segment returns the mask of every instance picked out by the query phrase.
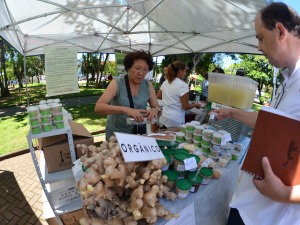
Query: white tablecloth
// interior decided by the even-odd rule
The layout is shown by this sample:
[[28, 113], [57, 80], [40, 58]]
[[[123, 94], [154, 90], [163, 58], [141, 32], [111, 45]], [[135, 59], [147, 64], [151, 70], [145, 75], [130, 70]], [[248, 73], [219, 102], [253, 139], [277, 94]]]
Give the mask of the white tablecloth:
[[[231, 160], [231, 161], [224, 169], [222, 175], [219, 180], [211, 179], [210, 184], [204, 185], [200, 185], [197, 193], [189, 193], [188, 197], [183, 200], [177, 199], [173, 202], [160, 197], [160, 203], [168, 210], [172, 213], [178, 213], [194, 201], [195, 207], [196, 224], [203, 225], [223, 225], [227, 223], [228, 214], [230, 209], [229, 204], [233, 195], [233, 194], [237, 187], [240, 166], [239, 162], [240, 162], [247, 148], [251, 138], [246, 138], [240, 143], [243, 147], [243, 150], [236, 161]], [[160, 218], [156, 223], [156, 225], [161, 225], [169, 222]]]

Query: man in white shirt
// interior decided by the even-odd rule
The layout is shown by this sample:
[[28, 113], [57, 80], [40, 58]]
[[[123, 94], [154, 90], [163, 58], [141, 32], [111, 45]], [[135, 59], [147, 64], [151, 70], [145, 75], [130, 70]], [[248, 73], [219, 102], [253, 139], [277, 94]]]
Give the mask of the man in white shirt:
[[[272, 101], [270, 107], [276, 108], [300, 119], [300, 19], [296, 12], [282, 3], [273, 3], [260, 11], [255, 20], [256, 37], [259, 43], [258, 49], [268, 58], [270, 64], [278, 68], [287, 67], [283, 74], [285, 80], [282, 85], [278, 88], [276, 96]], [[292, 186], [287, 186], [274, 174], [267, 158], [265, 156], [262, 160], [265, 178], [262, 180], [254, 180], [249, 182], [245, 176], [241, 172], [241, 181], [237, 190], [234, 195], [230, 206], [238, 210], [237, 214], [230, 214], [228, 222], [229, 225], [248, 224], [273, 225], [300, 224], [300, 185]], [[212, 111], [218, 113], [218, 120], [233, 118], [242, 122], [248, 126], [254, 127], [257, 119], [257, 113], [253, 112], [247, 112], [235, 109], [223, 109]], [[280, 151], [280, 149], [274, 149], [274, 151]]]

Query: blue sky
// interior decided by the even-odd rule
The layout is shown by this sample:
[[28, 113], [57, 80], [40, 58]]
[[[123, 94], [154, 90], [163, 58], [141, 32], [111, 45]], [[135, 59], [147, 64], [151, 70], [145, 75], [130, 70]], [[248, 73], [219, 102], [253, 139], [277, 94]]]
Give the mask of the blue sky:
[[300, 14], [300, 1], [298, 0], [274, 0], [274, 2], [282, 2], [286, 4], [292, 8], [297, 11], [298, 14]]

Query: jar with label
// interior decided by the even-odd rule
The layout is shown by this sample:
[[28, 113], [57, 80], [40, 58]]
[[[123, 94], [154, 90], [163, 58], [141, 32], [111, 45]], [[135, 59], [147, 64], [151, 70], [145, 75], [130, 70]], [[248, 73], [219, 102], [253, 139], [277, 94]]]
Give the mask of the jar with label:
[[165, 155], [165, 157], [167, 161], [167, 163], [166, 164], [162, 166], [161, 170], [164, 171], [168, 170], [169, 168], [170, 163], [171, 161], [171, 157], [169, 155]]
[[192, 186], [192, 182], [190, 180], [186, 179], [180, 179], [176, 181], [176, 190], [177, 198], [180, 199], [184, 199], [188, 196], [189, 190], [190, 190]]
[[196, 147], [201, 148], [201, 141], [198, 141], [194, 140], [193, 142]]
[[49, 116], [51, 112], [51, 107], [47, 105], [41, 105], [39, 108], [42, 116]]
[[51, 105], [52, 106], [52, 110], [54, 114], [61, 113], [62, 113], [62, 104], [60, 103], [56, 103]]
[[180, 153], [176, 153], [175, 156], [174, 167], [175, 171], [180, 172], [185, 171], [184, 159], [188, 158], [188, 155], [186, 154]]
[[170, 166], [174, 164], [174, 158], [176, 151], [175, 150], [170, 148], [171, 149], [163, 149], [162, 152], [166, 157], [166, 155], [170, 156], [171, 160], [170, 162]]
[[39, 117], [39, 108], [36, 106], [29, 106], [28, 108], [27, 106], [27, 111], [29, 119], [30, 118], [35, 118]]
[[201, 143], [201, 146], [207, 146], [205, 147], [210, 146], [211, 142], [212, 141], [208, 138], [203, 136]]
[[48, 123], [46, 124], [42, 124], [42, 127], [43, 131], [48, 131], [52, 130], [52, 123]]
[[186, 132], [186, 124], [182, 124], [181, 127], [181, 132], [184, 133]]
[[51, 123], [52, 122], [52, 118], [51, 115], [47, 115], [49, 116], [41, 116], [41, 119], [42, 123]]
[[199, 135], [203, 135], [203, 132], [205, 128], [203, 125], [198, 126], [200, 125], [197, 125], [195, 126], [194, 135], [196, 134]]
[[192, 184], [192, 186], [189, 192], [194, 193], [196, 193], [198, 191], [199, 187], [202, 182], [203, 178], [199, 175], [196, 176], [196, 172], [192, 172], [194, 173], [190, 173], [188, 177], [189, 181], [190, 180]]
[[62, 121], [63, 119], [63, 113], [53, 113], [54, 119], [56, 121]]
[[212, 141], [210, 147], [215, 150], [218, 151], [222, 151], [224, 148], [219, 144]]
[[218, 122], [218, 117], [217, 119], [218, 113], [212, 112], [211, 111], [209, 118], [209, 124], [213, 124], [217, 122]]
[[214, 134], [213, 132], [212, 141], [213, 142], [219, 144], [221, 144], [222, 139], [223, 135], [217, 132], [215, 132]]
[[[178, 175], [178, 176], [177, 180], [182, 179], [184, 179], [186, 175], [186, 171], [177, 171]], [[175, 172], [176, 172], [176, 171], [175, 170]]]
[[200, 170], [200, 174], [203, 179], [201, 183], [202, 184], [208, 184], [210, 181], [213, 174], [213, 170], [207, 167], [202, 167]]
[[210, 148], [210, 153], [209, 154], [211, 158], [217, 158], [219, 156], [220, 150], [217, 150]]
[[56, 121], [54, 122], [57, 129], [65, 128], [64, 127], [64, 121]]
[[185, 134], [182, 132], [176, 132], [176, 141], [180, 142], [180, 143], [184, 142], [184, 140]]
[[207, 155], [209, 153], [210, 149], [210, 147], [208, 146], [202, 146], [201, 144], [201, 148], [202, 152], [206, 153]]
[[231, 151], [232, 159], [233, 160], [237, 160], [239, 153], [238, 151], [233, 150]]
[[[189, 158], [194, 157], [196, 160], [196, 164], [199, 165], [197, 164], [201, 161], [200, 160], [199, 156], [192, 154], [191, 155], [190, 153]], [[197, 167], [196, 168], [188, 170], [188, 171], [193, 172], [197, 170]]]
[[202, 141], [202, 136], [199, 134], [195, 134], [194, 132], [194, 140], [196, 141], [200, 141], [198, 142]]
[[36, 134], [40, 133], [41, 129], [40, 125], [36, 126], [31, 126], [31, 128], [32, 134]]
[[166, 175], [168, 177], [168, 181], [164, 184], [169, 188], [171, 189], [169, 190], [173, 190], [175, 186], [176, 181], [178, 177], [178, 173], [176, 171], [172, 170], [167, 170], [165, 171], [164, 172], [163, 170], [162, 175]]
[[187, 138], [193, 138], [193, 132], [191, 131], [186, 131], [185, 136]]
[[186, 131], [188, 131], [193, 132], [195, 128], [193, 123], [186, 123]]
[[193, 138], [188, 138], [186, 137], [185, 139], [185, 143], [189, 144], [193, 144]]
[[36, 126], [40, 125], [39, 117], [34, 117], [36, 118], [29, 118], [30, 124], [32, 126]]
[[210, 129], [205, 129], [203, 132], [203, 138], [205, 138], [211, 140], [212, 139], [212, 135], [214, 132], [214, 130]]

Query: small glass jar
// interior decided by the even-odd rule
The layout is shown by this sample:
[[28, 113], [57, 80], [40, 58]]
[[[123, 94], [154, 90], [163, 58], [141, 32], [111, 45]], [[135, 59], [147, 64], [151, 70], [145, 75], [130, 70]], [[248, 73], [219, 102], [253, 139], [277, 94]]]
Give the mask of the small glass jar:
[[192, 186], [192, 182], [190, 180], [186, 179], [181, 179], [176, 181], [176, 190], [177, 198], [180, 199], [184, 199], [188, 196], [189, 190], [190, 190]]
[[175, 156], [174, 166], [174, 170], [178, 172], [182, 172], [186, 170], [185, 169], [184, 159], [188, 158], [188, 154], [180, 153], [176, 153]]
[[169, 155], [165, 155], [165, 157], [167, 161], [167, 163], [166, 164], [162, 166], [161, 170], [164, 171], [168, 170], [169, 168], [170, 163], [171, 161], [171, 157]]
[[[178, 175], [178, 176], [177, 180], [182, 179], [184, 179], [186, 175], [186, 171], [177, 171]], [[175, 170], [175, 172], [176, 172], [176, 171]]]
[[209, 183], [213, 174], [213, 170], [207, 167], [202, 167], [200, 170], [200, 174], [203, 179], [201, 183], [202, 184], [204, 184], [205, 185]]
[[199, 175], [196, 176], [196, 172], [192, 172], [194, 173], [190, 173], [188, 177], [189, 180], [191, 181], [192, 185], [191, 189], [188, 191], [191, 193], [196, 193], [198, 191], [199, 187], [202, 182], [203, 178]]
[[167, 171], [164, 171], [163, 170], [162, 175], [166, 175], [168, 178], [168, 180], [165, 185], [172, 190], [174, 189], [176, 181], [178, 177], [178, 173], [176, 171], [172, 170], [165, 170]]

